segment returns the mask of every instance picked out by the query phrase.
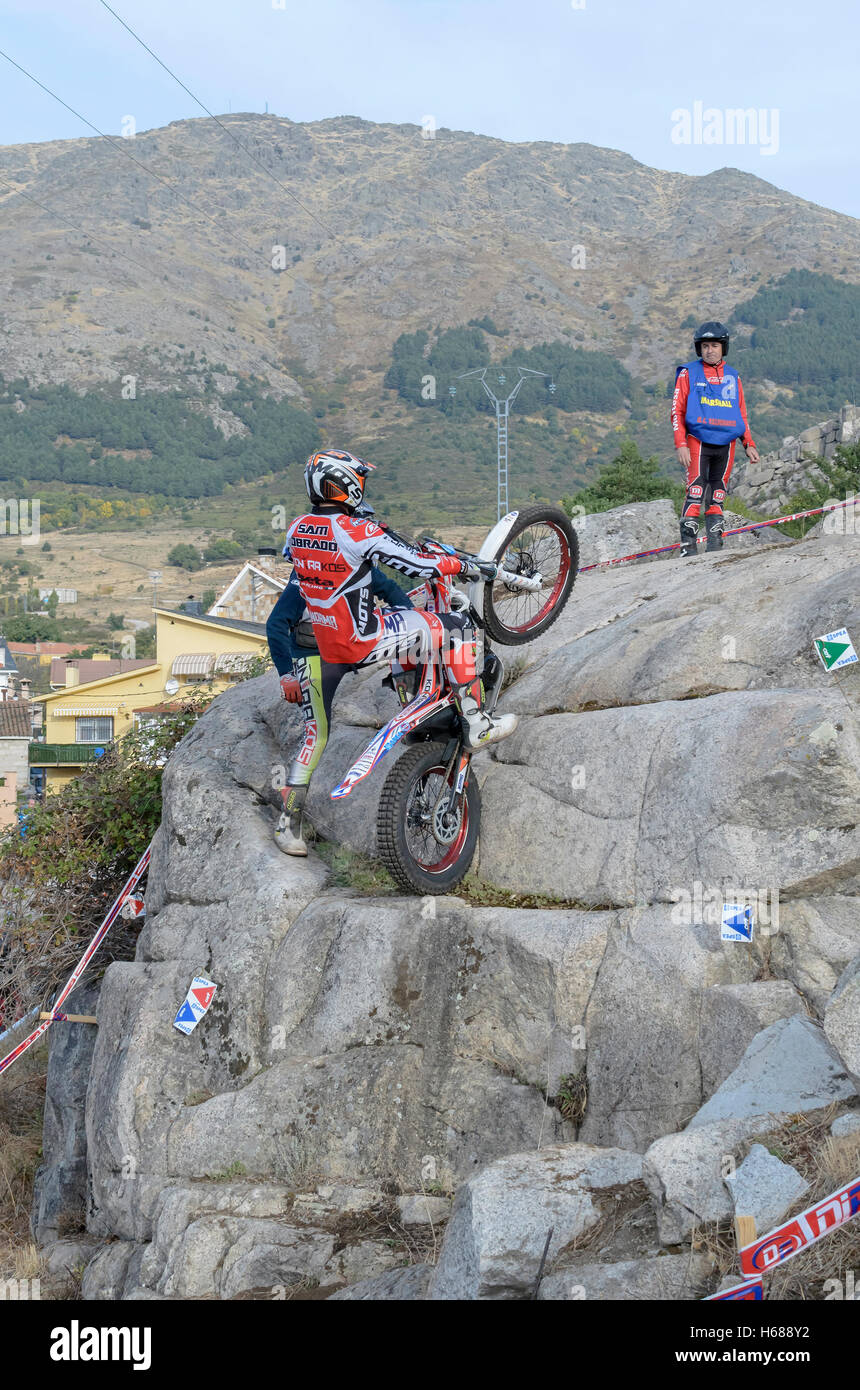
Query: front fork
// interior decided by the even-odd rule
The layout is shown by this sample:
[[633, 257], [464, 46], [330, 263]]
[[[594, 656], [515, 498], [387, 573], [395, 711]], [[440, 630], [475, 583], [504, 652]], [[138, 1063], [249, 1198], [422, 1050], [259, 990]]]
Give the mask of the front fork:
[[[446, 768], [442, 791], [431, 812], [431, 827], [437, 814], [455, 814], [459, 800], [463, 795], [472, 755], [461, 738], [450, 738], [445, 750]], [[490, 714], [494, 708], [500, 693], [504, 675], [504, 666], [500, 658], [490, 650], [485, 650], [482, 633], [479, 628], [477, 655], [477, 663], [484, 694], [483, 707]], [[392, 669], [392, 684], [402, 708], [414, 697], [410, 690], [406, 673]]]
[[445, 752], [446, 762], [446, 769], [442, 790], [434, 806], [431, 821], [432, 826], [437, 815], [455, 815], [458, 802], [463, 795], [472, 753], [464, 747], [462, 738], [450, 740]]

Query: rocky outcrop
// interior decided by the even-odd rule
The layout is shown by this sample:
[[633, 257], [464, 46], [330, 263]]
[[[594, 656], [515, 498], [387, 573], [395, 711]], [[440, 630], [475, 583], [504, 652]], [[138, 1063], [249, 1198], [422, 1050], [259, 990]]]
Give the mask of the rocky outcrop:
[[678, 540], [678, 519], [672, 503], [666, 498], [650, 502], [633, 503], [601, 513], [574, 515], [572, 519], [577, 534], [579, 549], [579, 562], [581, 567], [601, 563], [645, 550], [671, 545]]
[[602, 1219], [601, 1195], [612, 1188], [611, 1203], [617, 1189], [642, 1181], [642, 1157], [617, 1149], [575, 1144], [531, 1154], [522, 1154], [491, 1164], [459, 1190], [428, 1297], [435, 1300], [520, 1299], [529, 1296], [536, 1284], [544, 1255], [554, 1263], [564, 1248], [589, 1232]]
[[[59, 1025], [52, 1029], [46, 1089], [43, 1141], [45, 1160], [36, 1172], [31, 1223], [33, 1235], [38, 1244], [46, 1245], [85, 1231], [88, 1193], [85, 1103], [97, 1030], [91, 1025]], [[98, 985], [82, 985], [72, 993], [63, 1006], [68, 1013], [95, 1014], [99, 991]]]
[[786, 437], [779, 449], [761, 457], [757, 464], [743, 462], [732, 490], [747, 504], [770, 514], [772, 508], [782, 508], [788, 504], [792, 495], [801, 488], [827, 481], [817, 463], [820, 458], [831, 460], [839, 444], [852, 445], [860, 438], [860, 413], [854, 405], [846, 404], [837, 416], [809, 427], [796, 436]]
[[663, 1137], [650, 1146], [643, 1160], [643, 1178], [651, 1194], [656, 1213], [658, 1237], [663, 1246], [687, 1241], [696, 1226], [724, 1221], [735, 1215], [731, 1191], [725, 1181], [744, 1142], [754, 1135], [764, 1137], [779, 1122], [748, 1115], [747, 1118], [719, 1120]]
[[[860, 757], [850, 675], [838, 683], [815, 660], [811, 637], [856, 620], [860, 554], [853, 536], [832, 537], [581, 577], [562, 620], [518, 657], [503, 703], [522, 717], [516, 735], [474, 761], [484, 797], [477, 899], [366, 895], [313, 851], [305, 862], [282, 856], [271, 839], [284, 767], [298, 734], [298, 714], [281, 700], [272, 675], [241, 684], [218, 698], [169, 761], [137, 956], [106, 971], [87, 1091], [88, 1241], [105, 1241], [84, 1275], [85, 1298], [292, 1297], [521, 1299], [534, 1297], [548, 1230], [554, 1229], [537, 1297], [696, 1297], [720, 1275], [688, 1247], [694, 1226], [728, 1220], [736, 1210], [723, 1171], [789, 1115], [855, 1105]], [[315, 779], [309, 817], [326, 838], [372, 855], [381, 776], [368, 778], [346, 802], [332, 803], [327, 792], [392, 708], [374, 673], [345, 680], [335, 706], [335, 732]], [[188, 1038], [171, 1027], [192, 976], [201, 972], [219, 986], [209, 1013]], [[751, 943], [720, 940], [721, 903], [752, 894], [758, 923]], [[63, 1155], [53, 1130], [45, 1161], [52, 1172]], [[759, 1211], [779, 1205], [767, 1173]], [[60, 1103], [59, 1062], [50, 1087]]]

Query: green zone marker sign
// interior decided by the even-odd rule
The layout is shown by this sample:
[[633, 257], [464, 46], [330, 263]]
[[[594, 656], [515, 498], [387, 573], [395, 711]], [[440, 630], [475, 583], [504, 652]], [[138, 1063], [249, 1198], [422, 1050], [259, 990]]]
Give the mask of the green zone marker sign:
[[848, 635], [847, 629], [843, 628], [814, 639], [814, 645], [826, 671], [831, 672], [858, 661], [858, 656]]

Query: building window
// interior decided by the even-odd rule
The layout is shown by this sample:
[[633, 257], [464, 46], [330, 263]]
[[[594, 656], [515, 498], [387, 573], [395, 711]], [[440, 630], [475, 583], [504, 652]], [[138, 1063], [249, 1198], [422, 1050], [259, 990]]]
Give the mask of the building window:
[[113, 729], [114, 721], [112, 717], [104, 717], [89, 716], [76, 718], [76, 743], [101, 744], [111, 742], [113, 738]]

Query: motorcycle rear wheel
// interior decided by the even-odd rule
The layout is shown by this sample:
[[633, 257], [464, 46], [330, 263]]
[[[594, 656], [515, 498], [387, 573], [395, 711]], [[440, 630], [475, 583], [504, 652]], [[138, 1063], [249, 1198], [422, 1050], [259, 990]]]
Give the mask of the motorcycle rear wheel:
[[480, 792], [470, 767], [454, 819], [447, 828], [452, 840], [444, 846], [435, 839], [431, 825], [434, 807], [445, 785], [446, 744], [432, 740], [412, 746], [399, 758], [383, 784], [377, 819], [377, 840], [380, 859], [398, 883], [406, 889], [425, 895], [445, 894], [458, 885], [469, 869], [475, 851], [480, 825]]

